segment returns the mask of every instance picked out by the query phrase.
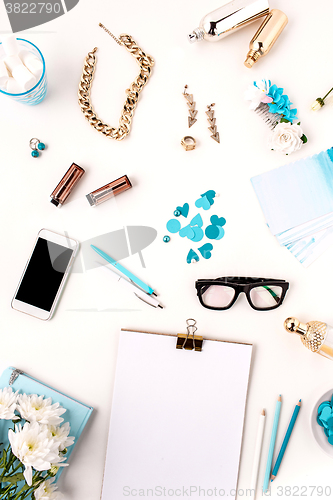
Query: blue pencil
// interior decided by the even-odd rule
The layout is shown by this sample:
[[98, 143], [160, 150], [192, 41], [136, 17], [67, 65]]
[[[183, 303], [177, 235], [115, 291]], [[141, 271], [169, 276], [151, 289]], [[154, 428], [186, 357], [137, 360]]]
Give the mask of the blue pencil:
[[281, 395], [279, 395], [276, 405], [275, 413], [272, 431], [270, 444], [268, 456], [264, 481], [263, 488], [263, 492], [266, 492], [268, 489], [270, 476], [271, 476], [272, 463], [275, 445], [278, 426], [279, 420], [282, 401]]
[[293, 429], [301, 406], [301, 400], [299, 400], [299, 402], [295, 407], [294, 411], [285, 436], [278, 456], [272, 472], [271, 481], [275, 479], [287, 446]]

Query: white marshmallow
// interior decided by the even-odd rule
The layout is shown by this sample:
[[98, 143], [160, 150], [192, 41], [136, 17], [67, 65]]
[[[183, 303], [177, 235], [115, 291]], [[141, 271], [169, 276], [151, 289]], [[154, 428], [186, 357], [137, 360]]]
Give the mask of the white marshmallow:
[[36, 85], [37, 81], [34, 75], [22, 64], [21, 65], [14, 68], [12, 72], [12, 74], [15, 79], [24, 89], [26, 91], [30, 90], [32, 87]]
[[1, 87], [5, 87], [7, 83], [9, 76], [7, 69], [3, 61], [4, 60], [0, 60], [0, 85]]
[[25, 92], [25, 91], [12, 76], [8, 78], [7, 87], [7, 92], [11, 94], [20, 94]]
[[36, 85], [37, 81], [33, 74], [25, 67], [20, 58], [16, 55], [5, 58], [5, 63], [8, 69], [10, 70], [11, 74], [23, 89], [27, 91], [35, 85]]
[[15, 68], [19, 66], [23, 66], [23, 64], [21, 60], [18, 56], [19, 55], [13, 55], [11, 56], [7, 56], [4, 60], [5, 63], [8, 69], [12, 74], [14, 69]]
[[19, 52], [19, 46], [16, 38], [14, 34], [9, 34], [11, 35], [6, 35], [1, 38], [2, 44], [6, 55], [8, 56], [17, 55]]
[[26, 50], [23, 50], [19, 52], [19, 56], [23, 63], [28, 69], [36, 78], [38, 81], [41, 76], [43, 69], [43, 64], [41, 60], [33, 54]]

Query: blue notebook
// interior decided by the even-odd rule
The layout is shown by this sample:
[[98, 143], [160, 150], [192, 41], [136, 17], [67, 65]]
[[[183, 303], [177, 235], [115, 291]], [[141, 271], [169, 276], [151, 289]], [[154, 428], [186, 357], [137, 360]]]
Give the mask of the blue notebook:
[[[58, 403], [67, 410], [62, 416], [64, 422], [69, 422], [70, 426], [70, 436], [75, 437], [74, 444], [68, 448], [67, 458], [66, 463], [68, 463], [68, 459], [72, 452], [93, 410], [94, 409], [44, 384], [25, 373], [12, 367], [8, 367], [2, 374], [0, 378], [0, 389], [11, 386], [14, 392], [19, 391], [19, 393], [34, 394], [48, 398], [52, 397], [52, 403]], [[4, 447], [8, 446], [8, 429], [13, 427], [12, 421], [2, 420], [0, 428], [0, 442], [4, 444]], [[63, 469], [61, 466], [57, 475], [58, 477]]]

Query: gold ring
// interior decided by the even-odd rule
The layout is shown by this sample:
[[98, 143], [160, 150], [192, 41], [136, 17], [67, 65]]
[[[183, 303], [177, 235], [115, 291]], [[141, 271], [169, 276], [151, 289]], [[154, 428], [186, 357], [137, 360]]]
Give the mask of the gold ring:
[[196, 142], [194, 138], [191, 136], [185, 136], [181, 141], [181, 145], [183, 146], [186, 151], [194, 150], [196, 146]]

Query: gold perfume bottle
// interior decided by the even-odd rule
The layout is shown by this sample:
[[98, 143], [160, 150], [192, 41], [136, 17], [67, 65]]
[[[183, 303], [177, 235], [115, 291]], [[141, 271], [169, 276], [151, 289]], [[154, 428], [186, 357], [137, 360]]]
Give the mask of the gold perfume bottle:
[[266, 55], [271, 49], [274, 44], [288, 22], [287, 16], [281, 11], [276, 9], [272, 9], [251, 40], [249, 46], [250, 50], [244, 63], [246, 67], [251, 68], [256, 61], [261, 57]]
[[311, 351], [319, 354], [329, 359], [333, 360], [333, 328], [325, 323], [318, 321], [311, 321], [305, 324], [300, 322], [297, 318], [289, 317], [284, 321], [284, 326], [287, 331], [291, 333], [297, 333], [300, 337], [303, 344]]

